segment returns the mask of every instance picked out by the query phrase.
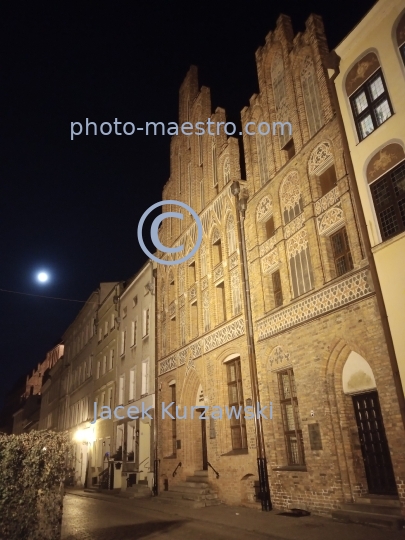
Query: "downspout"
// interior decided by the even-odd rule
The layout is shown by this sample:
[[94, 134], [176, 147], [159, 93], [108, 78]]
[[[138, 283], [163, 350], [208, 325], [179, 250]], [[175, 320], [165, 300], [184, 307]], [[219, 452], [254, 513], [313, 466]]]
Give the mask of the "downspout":
[[340, 59], [335, 50], [330, 53], [331, 66], [334, 71], [333, 75], [330, 77], [332, 97], [334, 107], [341, 134], [344, 153], [349, 176], [349, 180], [351, 189], [357, 209], [357, 214], [366, 257], [368, 261], [375, 292], [382, 325], [394, 381], [395, 389], [400, 409], [401, 417], [404, 429], [405, 429], [405, 400], [400, 377], [399, 370], [389, 323], [373, 253], [369, 237], [365, 218], [359, 192], [345, 128], [339, 105], [337, 93], [335, 85], [335, 80], [340, 73], [339, 65]]
[[154, 466], [153, 489], [152, 491], [154, 496], [158, 496], [159, 492], [159, 483], [158, 479], [159, 471], [158, 446], [158, 375], [158, 367], [157, 354], [158, 350], [157, 325], [158, 308], [157, 301], [157, 268], [153, 268], [154, 288], [155, 297], [154, 332], [154, 338], [155, 342], [154, 347], [155, 371], [154, 376], [155, 382], [154, 386], [155, 400], [155, 404], [154, 408], [155, 412], [154, 419]]

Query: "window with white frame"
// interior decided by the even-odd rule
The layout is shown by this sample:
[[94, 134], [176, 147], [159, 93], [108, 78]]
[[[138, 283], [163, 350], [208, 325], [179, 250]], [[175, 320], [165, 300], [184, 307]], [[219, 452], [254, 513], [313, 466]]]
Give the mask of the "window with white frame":
[[135, 366], [130, 370], [129, 375], [129, 401], [134, 401], [136, 398], [136, 366]]
[[109, 352], [109, 362], [108, 369], [111, 370], [113, 369], [114, 365], [115, 350], [113, 347]]
[[351, 106], [360, 142], [369, 135], [389, 118], [392, 116], [393, 112], [385, 81], [380, 67], [366, 82], [364, 82], [360, 87], [350, 98]]
[[136, 346], [137, 342], [137, 319], [136, 319], [131, 322], [131, 347]]
[[125, 380], [125, 375], [121, 375], [119, 379], [119, 384], [118, 401], [118, 405], [122, 405], [124, 404], [124, 400]]
[[149, 335], [150, 325], [150, 308], [147, 308], [143, 310], [143, 337], [145, 337]]
[[126, 329], [122, 330], [124, 331], [121, 331], [121, 339], [120, 350], [120, 354], [121, 356], [125, 354], [126, 346]]
[[147, 360], [142, 361], [142, 373], [141, 392], [142, 396], [148, 394], [149, 392], [149, 359], [145, 359]]

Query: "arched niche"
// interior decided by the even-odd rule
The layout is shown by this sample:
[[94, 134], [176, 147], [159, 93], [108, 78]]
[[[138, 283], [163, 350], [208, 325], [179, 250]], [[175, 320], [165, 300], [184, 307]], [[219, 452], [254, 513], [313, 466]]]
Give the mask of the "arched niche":
[[343, 368], [342, 375], [342, 380], [343, 392], [348, 395], [350, 395], [376, 390], [376, 382], [371, 368], [367, 361], [360, 355], [353, 350], [349, 355]]

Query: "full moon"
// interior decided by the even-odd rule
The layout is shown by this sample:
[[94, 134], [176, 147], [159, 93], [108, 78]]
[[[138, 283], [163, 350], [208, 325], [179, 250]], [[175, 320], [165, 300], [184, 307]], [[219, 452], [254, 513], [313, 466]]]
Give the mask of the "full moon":
[[45, 272], [40, 272], [39, 274], [38, 272], [37, 278], [39, 282], [44, 283], [48, 281], [49, 277], [49, 275]]

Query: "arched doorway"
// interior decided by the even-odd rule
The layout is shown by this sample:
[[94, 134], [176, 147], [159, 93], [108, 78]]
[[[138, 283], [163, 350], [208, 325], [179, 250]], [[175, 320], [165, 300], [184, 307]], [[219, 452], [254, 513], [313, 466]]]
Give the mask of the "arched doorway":
[[343, 392], [352, 398], [360, 443], [369, 493], [383, 495], [397, 495], [397, 489], [387, 440], [381, 410], [375, 379], [371, 367], [363, 357], [352, 351], [347, 359], [343, 369], [342, 376]]

